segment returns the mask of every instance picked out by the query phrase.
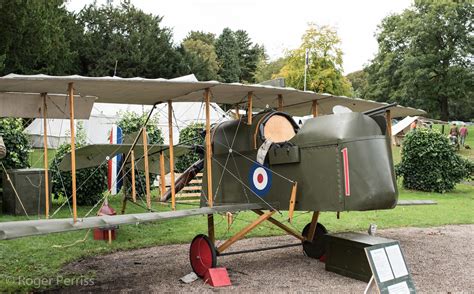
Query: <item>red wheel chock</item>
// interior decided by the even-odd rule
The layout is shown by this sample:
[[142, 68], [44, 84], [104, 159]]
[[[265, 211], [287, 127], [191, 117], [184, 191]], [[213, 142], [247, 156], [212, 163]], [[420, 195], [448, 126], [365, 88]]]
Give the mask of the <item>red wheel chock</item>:
[[204, 281], [213, 287], [221, 287], [230, 286], [232, 285], [226, 268], [220, 267], [222, 268], [209, 268], [205, 274], [204, 279]]

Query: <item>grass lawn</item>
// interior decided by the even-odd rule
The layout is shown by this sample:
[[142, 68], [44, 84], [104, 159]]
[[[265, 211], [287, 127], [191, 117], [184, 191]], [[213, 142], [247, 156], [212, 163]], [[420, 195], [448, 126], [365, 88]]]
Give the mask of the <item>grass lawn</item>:
[[[51, 278], [57, 276], [62, 266], [80, 258], [122, 250], [177, 243], [189, 243], [196, 234], [207, 232], [207, 221], [204, 215], [179, 219], [136, 225], [121, 226], [116, 239], [111, 246], [102, 241], [93, 241], [91, 232], [82, 231], [25, 238], [7, 241], [0, 241], [0, 292], [13, 291], [29, 291], [35, 287], [19, 283], [19, 278]], [[366, 230], [371, 223], [377, 224], [379, 229], [411, 226], [424, 227], [451, 224], [467, 224], [474, 223], [474, 185], [458, 184], [455, 191], [446, 194], [415, 192], [400, 188], [400, 199], [436, 200], [439, 205], [419, 206], [401, 206], [391, 210], [385, 210], [362, 212], [343, 212], [338, 220], [335, 213], [326, 212], [321, 214], [320, 221], [331, 232], [358, 230]], [[234, 223], [230, 231], [227, 231], [227, 224], [224, 216], [215, 215], [216, 235], [217, 239], [226, 239], [256, 218], [254, 212], [242, 212], [234, 216]], [[281, 230], [269, 224], [263, 224], [250, 233], [248, 237], [268, 236], [283, 234]], [[292, 225], [299, 231], [311, 220], [311, 213], [296, 213]], [[42, 149], [32, 152], [31, 161], [37, 168], [42, 166]], [[144, 212], [142, 208], [129, 203], [127, 213]], [[0, 214], [0, 222], [24, 219]], [[118, 210], [121, 206], [119, 196], [110, 200], [112, 206]], [[474, 127], [471, 126], [468, 144], [474, 148]], [[70, 217], [69, 209], [65, 206], [56, 217]], [[394, 163], [400, 162], [400, 148], [394, 147]], [[461, 155], [474, 158], [474, 150], [462, 150]], [[154, 209], [161, 211], [170, 210], [166, 205], [154, 204]], [[78, 207], [78, 215], [83, 216], [91, 207]], [[284, 222], [288, 216], [285, 214], [274, 217]], [[190, 205], [179, 205], [178, 209], [190, 208]], [[54, 154], [50, 151], [50, 160]], [[75, 242], [84, 239], [86, 242]]]
[[[43, 156], [44, 152], [43, 149], [33, 149], [30, 154], [29, 159], [30, 166], [33, 168], [44, 168], [43, 159], [44, 161]], [[48, 163], [51, 164], [54, 157], [56, 153], [56, 149], [48, 149]]]

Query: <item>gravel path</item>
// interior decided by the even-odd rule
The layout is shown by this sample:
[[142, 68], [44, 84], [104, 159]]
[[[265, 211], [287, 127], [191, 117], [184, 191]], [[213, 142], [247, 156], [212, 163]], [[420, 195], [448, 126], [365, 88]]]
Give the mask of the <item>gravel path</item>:
[[[64, 272], [85, 273], [95, 272], [96, 278], [93, 286], [58, 289], [52, 292], [162, 292], [213, 292], [217, 291], [254, 293], [259, 292], [321, 292], [344, 293], [348, 292], [363, 293], [366, 283], [325, 271], [323, 263], [303, 256], [301, 247], [295, 247], [263, 252], [222, 257], [218, 258], [218, 266], [227, 267], [233, 286], [224, 288], [213, 288], [205, 284], [200, 280], [187, 285], [180, 282], [178, 279], [191, 271], [188, 259], [189, 245], [170, 245], [116, 253], [87, 259], [72, 263], [64, 268]], [[474, 292], [474, 225], [458, 225], [429, 228], [407, 228], [378, 230], [378, 236], [399, 240], [405, 255], [418, 292], [426, 293], [441, 292]], [[237, 250], [295, 242], [294, 238], [284, 236], [278, 237], [245, 239], [236, 243], [231, 249]]]

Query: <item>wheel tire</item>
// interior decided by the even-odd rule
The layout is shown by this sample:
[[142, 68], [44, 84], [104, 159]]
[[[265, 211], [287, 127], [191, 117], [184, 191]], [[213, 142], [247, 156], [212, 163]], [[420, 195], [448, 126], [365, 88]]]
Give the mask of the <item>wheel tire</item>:
[[217, 263], [217, 253], [214, 245], [210, 239], [206, 235], [200, 234], [195, 237], [192, 241], [190, 247], [190, 254], [189, 252], [190, 262], [191, 266], [196, 275], [203, 278], [208, 269], [216, 267]]
[[[321, 224], [317, 222], [315, 233], [312, 241], [303, 241], [303, 250], [305, 255], [309, 257], [319, 259], [325, 254], [326, 250], [325, 242], [323, 237], [328, 232], [326, 228]], [[303, 228], [302, 234], [304, 237], [308, 236], [309, 228], [310, 230], [311, 223], [309, 223]]]

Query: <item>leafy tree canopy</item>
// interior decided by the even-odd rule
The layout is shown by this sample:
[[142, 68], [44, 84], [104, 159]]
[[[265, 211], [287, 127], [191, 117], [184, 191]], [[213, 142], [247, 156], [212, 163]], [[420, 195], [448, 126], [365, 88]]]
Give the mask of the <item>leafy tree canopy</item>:
[[342, 75], [342, 51], [340, 47], [340, 40], [335, 30], [328, 26], [318, 26], [311, 23], [302, 38], [302, 42], [299, 48], [292, 50], [287, 53], [287, 62], [285, 65], [275, 77], [284, 77], [288, 86], [300, 89], [304, 88], [305, 53], [308, 49], [310, 58], [307, 73], [307, 90], [323, 93], [330, 93], [336, 95], [345, 95], [347, 96], [351, 94], [351, 89], [350, 82]]
[[216, 39], [214, 34], [213, 33], [209, 33], [202, 31], [193, 31], [189, 32], [185, 39], [182, 41], [195, 40], [199, 40], [209, 45], [215, 45], [215, 43]]
[[366, 70], [368, 74], [368, 83], [367, 98], [382, 101], [395, 101], [410, 106], [426, 109], [432, 116], [446, 120], [451, 118], [466, 119], [474, 117], [474, 102], [472, 98], [473, 82], [472, 59], [474, 51], [473, 43], [474, 37], [472, 33], [473, 5], [468, 1], [416, 1], [412, 7], [399, 14], [389, 16], [382, 21], [376, 35], [379, 46], [379, 51]]
[[74, 65], [77, 61], [77, 49], [70, 47], [69, 32], [73, 31], [74, 19], [73, 15], [65, 9], [63, 0], [40, 1], [28, 0], [21, 1], [5, 0], [0, 3], [0, 49], [0, 73], [36, 74], [38, 73], [59, 75], [70, 74], [75, 70]]
[[264, 59], [264, 47], [257, 44], [253, 44], [247, 32], [243, 30], [237, 30], [234, 34], [238, 45], [239, 53], [239, 61], [240, 73], [239, 78], [240, 82], [255, 83], [255, 74], [260, 60]]
[[175, 77], [178, 71], [179, 55], [173, 47], [171, 30], [160, 25], [162, 17], [150, 15], [131, 5], [128, 1], [123, 1], [118, 7], [110, 4], [98, 7], [92, 4], [80, 11], [78, 18], [79, 22], [84, 29], [84, 34], [80, 48], [80, 54], [84, 75], [95, 76], [114, 75], [115, 64], [117, 63], [117, 75], [123, 77], [134, 77], [138, 76], [150, 78], [162, 77], [167, 78]]
[[216, 54], [214, 45], [205, 42], [200, 39], [187, 39], [182, 42], [182, 47], [181, 51], [183, 55], [183, 64], [187, 69], [186, 73], [194, 73], [199, 80], [216, 80], [219, 67]]
[[218, 72], [220, 79], [224, 82], [238, 82], [241, 74], [241, 71], [239, 59], [239, 45], [232, 30], [226, 27], [216, 41], [216, 53], [218, 58], [219, 66], [219, 72]]
[[354, 97], [359, 98], [364, 97], [367, 91], [368, 83], [367, 76], [367, 72], [363, 70], [359, 70], [348, 74], [346, 77], [350, 82], [352, 86], [353, 90], [351, 96]]
[[261, 58], [258, 63], [255, 75], [255, 81], [258, 83], [269, 80], [273, 79], [281, 70], [286, 63], [287, 62], [286, 58], [282, 57], [277, 59], [273, 61], [269, 61], [267, 56], [265, 54], [264, 58]]

